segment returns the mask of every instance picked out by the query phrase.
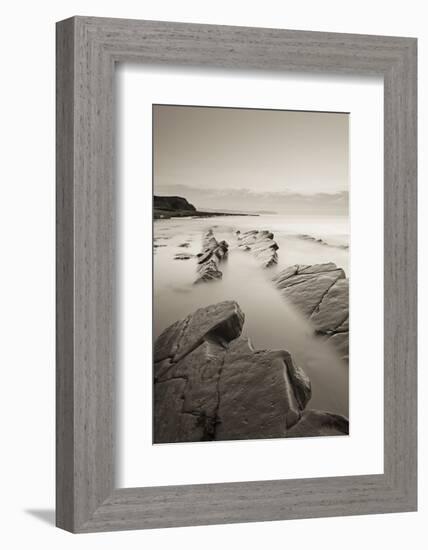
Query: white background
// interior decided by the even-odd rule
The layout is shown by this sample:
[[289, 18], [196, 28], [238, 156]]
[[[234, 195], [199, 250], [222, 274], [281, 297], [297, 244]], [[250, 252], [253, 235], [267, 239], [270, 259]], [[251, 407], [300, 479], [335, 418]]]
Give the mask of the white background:
[[[169, 485], [383, 473], [383, 132], [383, 81], [379, 78], [359, 78], [350, 76], [289, 74], [282, 76], [241, 72], [180, 69], [173, 72], [165, 68], [128, 65], [117, 70], [119, 172], [118, 183], [120, 200], [119, 289], [120, 316], [118, 322], [120, 338], [118, 364], [121, 391], [118, 399], [119, 421], [119, 465], [116, 484], [124, 487]], [[150, 330], [152, 309], [151, 259], [152, 149], [152, 103], [227, 106], [349, 112], [351, 253], [350, 320], [350, 435], [346, 437], [284, 439], [164, 445], [152, 445], [152, 367]]]
[[[52, 528], [54, 497], [54, 90], [54, 22], [73, 14], [172, 20], [207, 23], [275, 27], [328, 31], [419, 36], [419, 98], [420, 148], [419, 152], [420, 214], [427, 210], [427, 134], [428, 112], [425, 98], [428, 94], [426, 47], [428, 40], [424, 3], [416, 0], [404, 2], [378, 1], [345, 2], [341, 1], [259, 2], [220, 0], [215, 2], [147, 0], [143, 3], [129, 0], [84, 0], [25, 2], [17, 1], [2, 5], [2, 65], [1, 108], [2, 164], [0, 212], [1, 268], [1, 328], [0, 363], [3, 375], [0, 400], [2, 428], [1, 544], [5, 548], [81, 549], [114, 548], [228, 548], [238, 545], [248, 548], [283, 545], [298, 548], [339, 550], [384, 547], [390, 549], [423, 548], [426, 543], [427, 504], [428, 488], [426, 468], [419, 468], [420, 501], [418, 513], [292, 521], [271, 523], [187, 528], [142, 532], [114, 533], [74, 536]], [[427, 426], [428, 406], [425, 399], [428, 377], [426, 348], [421, 346], [419, 386], [420, 402], [419, 464], [428, 463]], [[423, 235], [428, 229], [427, 215], [420, 215], [420, 254], [421, 282], [428, 277]], [[420, 335], [428, 331], [426, 312], [427, 298], [426, 285], [420, 285]]]

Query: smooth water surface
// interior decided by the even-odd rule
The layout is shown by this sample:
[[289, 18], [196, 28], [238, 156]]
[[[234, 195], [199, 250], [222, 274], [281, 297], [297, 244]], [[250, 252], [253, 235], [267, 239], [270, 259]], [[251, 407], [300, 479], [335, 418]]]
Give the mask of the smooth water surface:
[[[308, 406], [348, 415], [348, 366], [343, 363], [332, 346], [313, 335], [313, 329], [308, 322], [277, 290], [271, 280], [275, 273], [293, 264], [312, 264], [333, 261], [348, 273], [348, 230], [346, 218], [295, 218], [273, 215], [256, 216], [236, 216], [159, 220], [154, 222], [154, 338], [158, 337], [165, 328], [201, 307], [224, 300], [236, 300], [245, 314], [243, 336], [249, 337], [255, 349], [284, 349], [290, 352], [294, 361], [302, 367], [311, 379], [312, 387], [312, 399]], [[176, 260], [174, 256], [180, 253], [196, 254], [200, 252], [203, 232], [212, 227], [217, 240], [226, 240], [229, 244], [229, 258], [220, 265], [224, 276], [221, 281], [193, 285], [196, 275], [196, 259]], [[245, 231], [251, 229], [268, 229], [274, 233], [274, 237], [279, 246], [278, 254], [279, 260], [278, 266], [270, 269], [262, 269], [251, 254], [236, 248], [237, 241], [234, 232], [238, 230]], [[319, 242], [301, 237], [307, 235], [323, 241]], [[188, 247], [179, 247], [184, 243], [189, 243]]]

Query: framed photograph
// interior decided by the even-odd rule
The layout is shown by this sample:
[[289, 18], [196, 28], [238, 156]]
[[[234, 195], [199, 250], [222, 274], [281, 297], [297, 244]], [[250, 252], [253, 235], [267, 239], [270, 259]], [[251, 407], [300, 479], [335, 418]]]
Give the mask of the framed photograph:
[[171, 105], [153, 105], [154, 261], [154, 384], [153, 443], [165, 443], [349, 435], [348, 384], [349, 297], [348, 261], [349, 241], [348, 185], [348, 113], [337, 113]]
[[57, 23], [57, 525], [73, 533], [410, 511], [417, 509], [416, 234], [416, 39], [407, 38], [80, 17]]

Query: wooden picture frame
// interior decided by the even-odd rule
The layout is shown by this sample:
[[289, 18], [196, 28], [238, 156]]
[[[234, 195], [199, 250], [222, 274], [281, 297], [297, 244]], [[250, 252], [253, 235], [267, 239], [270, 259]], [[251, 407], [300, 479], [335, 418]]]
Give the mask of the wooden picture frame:
[[[417, 68], [416, 39], [409, 38], [114, 19], [75, 17], [57, 23], [57, 407], [56, 488], [57, 526], [73, 532], [85, 532], [276, 520], [330, 516], [415, 511], [417, 506], [417, 446], [416, 297], [417, 214], [416, 197], [417, 141], [416, 114]], [[156, 63], [253, 70], [331, 72], [361, 75], [381, 75], [384, 80], [384, 171], [385, 193], [384, 281], [385, 301], [384, 324], [384, 474], [341, 477], [118, 489], [114, 485], [115, 449], [114, 395], [115, 391], [115, 216], [113, 96], [114, 69], [117, 62]]]

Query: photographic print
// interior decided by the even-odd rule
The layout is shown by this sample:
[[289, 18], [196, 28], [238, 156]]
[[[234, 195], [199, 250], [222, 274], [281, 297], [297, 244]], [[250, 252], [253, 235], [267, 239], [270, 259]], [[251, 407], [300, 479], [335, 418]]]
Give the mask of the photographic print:
[[154, 444], [349, 435], [349, 398], [348, 375], [349, 363], [349, 113], [165, 105], [153, 105], [153, 440]]

